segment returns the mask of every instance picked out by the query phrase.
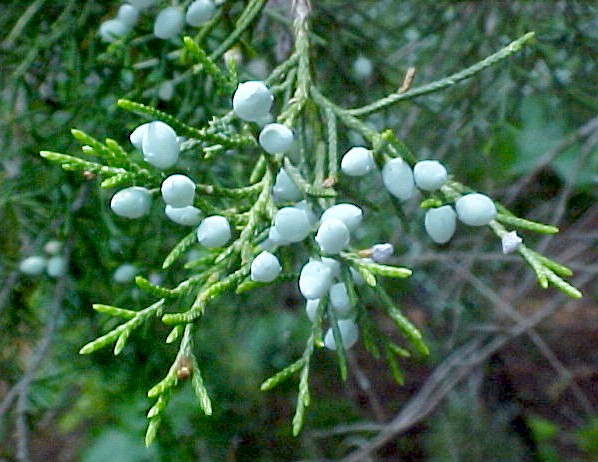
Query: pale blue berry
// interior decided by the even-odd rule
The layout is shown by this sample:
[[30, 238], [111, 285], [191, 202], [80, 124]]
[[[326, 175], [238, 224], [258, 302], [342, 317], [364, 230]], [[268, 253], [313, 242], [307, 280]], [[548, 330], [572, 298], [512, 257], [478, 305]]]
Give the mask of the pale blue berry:
[[353, 319], [356, 313], [350, 299], [346, 285], [341, 282], [332, 285], [329, 291], [329, 297], [330, 305], [334, 311], [335, 314], [338, 319]]
[[30, 256], [21, 261], [19, 265], [19, 271], [27, 275], [38, 275], [42, 273], [46, 267], [47, 263], [46, 259], [41, 256]]
[[339, 261], [337, 259], [329, 257], [322, 257], [321, 262], [328, 267], [331, 271], [331, 275], [333, 280], [338, 278], [340, 277], [341, 265]]
[[259, 144], [269, 154], [285, 153], [290, 150], [293, 144], [293, 133], [291, 129], [285, 125], [277, 123], [269, 123], [262, 128], [259, 135]]
[[104, 42], [112, 43], [124, 36], [130, 31], [129, 27], [119, 19], [111, 19], [104, 22], [100, 25], [99, 34], [101, 38]]
[[158, 98], [163, 101], [171, 101], [174, 95], [175, 88], [174, 83], [170, 80], [162, 82], [158, 88]]
[[193, 206], [188, 206], [177, 208], [173, 207], [170, 205], [166, 205], [165, 209], [165, 213], [168, 218], [175, 223], [185, 226], [195, 226], [200, 223], [202, 218], [202, 214], [201, 210]]
[[389, 193], [403, 201], [408, 200], [412, 196], [414, 189], [414, 179], [411, 167], [402, 158], [393, 158], [385, 163], [382, 173], [383, 181], [384, 184]]
[[131, 282], [135, 277], [139, 271], [137, 267], [128, 263], [126, 263], [121, 265], [117, 268], [113, 274], [113, 280], [118, 283], [122, 284]]
[[365, 284], [365, 281], [363, 277], [359, 271], [353, 267], [351, 267], [350, 270], [351, 276], [353, 281], [356, 285], [361, 286]]
[[436, 208], [429, 209], [426, 213], [424, 223], [426, 232], [435, 243], [442, 244], [448, 242], [454, 234], [456, 229], [456, 214], [452, 207], [447, 205]]
[[302, 267], [299, 279], [299, 288], [302, 295], [309, 300], [320, 298], [326, 294], [332, 282], [332, 273], [329, 267], [319, 261], [310, 261]]
[[117, 19], [121, 21], [127, 28], [131, 29], [135, 26], [139, 18], [139, 10], [134, 6], [130, 4], [126, 3], [119, 7], [117, 15]]
[[263, 251], [255, 257], [251, 264], [250, 271], [250, 276], [251, 280], [261, 282], [271, 282], [281, 273], [282, 268], [277, 257], [273, 254], [267, 251]]
[[372, 260], [378, 263], [385, 263], [392, 256], [394, 252], [394, 248], [392, 244], [388, 243], [383, 243], [381, 244], [376, 244], [371, 247], [372, 256], [371, 254]]
[[353, 63], [353, 71], [355, 76], [360, 79], [366, 79], [372, 75], [373, 69], [373, 65], [371, 60], [363, 56], [359, 56]]
[[361, 176], [366, 174], [375, 169], [375, 164], [372, 152], [364, 147], [354, 147], [345, 153], [341, 161], [341, 169], [344, 174], [351, 176]]
[[312, 229], [306, 212], [295, 207], [284, 207], [277, 212], [274, 221], [274, 225], [279, 234], [280, 238], [289, 242], [297, 242], [301, 241], [307, 237]]
[[48, 254], [53, 255], [57, 255], [61, 252], [63, 247], [63, 243], [61, 241], [55, 240], [50, 240], [52, 241], [48, 241], [44, 246], [44, 249]]
[[211, 248], [222, 247], [230, 240], [232, 234], [229, 222], [224, 216], [215, 215], [206, 218], [202, 221], [197, 230], [197, 234], [198, 242], [205, 247]]
[[459, 220], [468, 225], [473, 226], [483, 226], [488, 224], [496, 217], [497, 213], [496, 207], [493, 201], [486, 195], [478, 193], [472, 193], [460, 197], [456, 202], [455, 207]]
[[111, 199], [110, 207], [114, 213], [122, 217], [133, 219], [141, 217], [148, 214], [150, 210], [152, 201], [150, 193], [146, 188], [140, 187], [129, 187], [117, 192]]
[[48, 259], [47, 266], [46, 270], [48, 275], [53, 278], [58, 278], [63, 275], [66, 269], [66, 262], [63, 256], [56, 255]]
[[176, 133], [168, 124], [160, 121], [156, 121], [149, 124], [142, 139], [142, 149], [145, 160], [159, 169], [165, 169], [171, 167], [177, 162], [180, 152], [180, 148]]
[[432, 191], [440, 189], [447, 181], [448, 176], [446, 168], [439, 162], [435, 160], [424, 160], [416, 163], [413, 170], [414, 180], [418, 188], [427, 191]]
[[[358, 339], [358, 330], [357, 326], [353, 320], [349, 319], [345, 320], [339, 320], [338, 325], [344, 349], [347, 350], [354, 346]], [[331, 328], [327, 330], [324, 340], [324, 344], [326, 348], [335, 351], [336, 349], [336, 344], [332, 330]]]
[[288, 240], [283, 238], [275, 226], [271, 226], [269, 229], [268, 238], [273, 244], [278, 245], [287, 245], [291, 242]]
[[195, 184], [192, 179], [185, 175], [179, 174], [174, 174], [166, 178], [161, 185], [161, 193], [164, 201], [173, 207], [178, 208], [193, 205], [193, 203], [195, 192]]
[[216, 8], [215, 4], [213, 0], [196, 0], [190, 4], [187, 10], [186, 15], [186, 23], [192, 26], [198, 27], [204, 24], [210, 20], [215, 14]]
[[343, 222], [334, 218], [323, 220], [318, 229], [315, 239], [323, 253], [330, 254], [337, 254], [348, 245], [350, 238], [349, 230]]
[[285, 168], [281, 168], [277, 175], [273, 188], [273, 197], [276, 202], [293, 202], [301, 199], [303, 195], [297, 186], [292, 181], [284, 169]]
[[320, 219], [321, 222], [330, 219], [337, 219], [343, 222], [350, 232], [355, 231], [361, 223], [363, 215], [362, 209], [353, 204], [347, 203], [339, 203], [330, 207], [324, 211]]
[[247, 121], [259, 121], [269, 116], [269, 112], [273, 102], [273, 95], [263, 82], [257, 81], [248, 81], [240, 84], [232, 97], [233, 109], [236, 115], [241, 119]]
[[182, 10], [179, 7], [171, 6], [164, 9], [158, 14], [154, 23], [153, 33], [156, 37], [162, 39], [169, 39], [179, 35], [182, 31], [185, 20], [185, 16]]

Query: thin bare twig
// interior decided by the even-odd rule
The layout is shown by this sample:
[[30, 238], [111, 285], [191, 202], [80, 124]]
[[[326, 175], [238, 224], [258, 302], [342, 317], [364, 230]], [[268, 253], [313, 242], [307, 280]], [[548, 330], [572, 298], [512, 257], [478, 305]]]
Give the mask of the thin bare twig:
[[[573, 378], [573, 374], [568, 370], [534, 328], [526, 330], [526, 334], [543, 354], [550, 364], [565, 382], [569, 384], [569, 388], [588, 417], [594, 414], [594, 410], [591, 403], [577, 383]], [[492, 289], [472, 273], [463, 271], [457, 265], [453, 265], [454, 270], [460, 272], [463, 276], [480, 294], [494, 305], [495, 309], [506, 314], [513, 320], [520, 323], [526, 320], [512, 305], [502, 298]]]
[[[58, 320], [66, 294], [66, 285], [69, 272], [65, 271], [58, 280], [55, 286], [52, 303], [42, 338], [37, 344], [33, 355], [26, 370], [20, 379], [9, 391], [0, 404], [0, 435], [2, 432], [1, 428], [4, 416], [17, 398], [15, 413], [15, 437], [17, 444], [17, 452], [16, 457], [19, 462], [26, 462], [30, 461], [29, 446], [29, 430], [26, 417], [29, 388], [39, 368], [49, 351], [55, 335]], [[86, 184], [81, 187], [69, 213], [73, 214], [82, 206], [88, 190], [88, 185]], [[73, 236], [69, 236], [63, 250], [63, 256], [66, 268], [68, 268], [74, 242]]]
[[562, 139], [558, 144], [548, 151], [538, 159], [534, 168], [529, 174], [523, 177], [510, 188], [504, 202], [507, 205], [511, 204], [521, 193], [524, 188], [534, 179], [538, 172], [548, 165], [561, 153], [582, 139], [591, 135], [598, 130], [598, 117], [595, 117]]
[[[434, 370], [419, 391], [385, 427], [377, 435], [373, 437], [368, 445], [352, 452], [339, 462], [360, 462], [364, 460], [375, 451], [383, 446], [399, 434], [411, 427], [431, 413], [451, 390], [472, 370], [510, 341], [525, 333], [549, 317], [563, 304], [564, 296], [559, 293], [539, 311], [515, 324], [505, 332], [489, 337], [480, 337], [473, 339], [453, 352]], [[593, 276], [586, 274], [574, 281], [577, 286], [582, 286], [590, 280]]]

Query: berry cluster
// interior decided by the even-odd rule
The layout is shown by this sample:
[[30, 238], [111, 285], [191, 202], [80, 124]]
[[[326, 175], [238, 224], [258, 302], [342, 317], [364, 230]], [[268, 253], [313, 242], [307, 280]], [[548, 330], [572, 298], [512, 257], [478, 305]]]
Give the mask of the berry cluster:
[[44, 251], [49, 256], [39, 255], [32, 255], [22, 260], [19, 264], [19, 269], [21, 273], [30, 276], [35, 276], [40, 275], [45, 271], [47, 275], [53, 278], [58, 278], [63, 275], [66, 270], [66, 263], [65, 259], [61, 254], [62, 248], [63, 246], [61, 242], [53, 240], [48, 242], [44, 246]]
[[[153, 25], [153, 32], [155, 37], [166, 40], [174, 38], [182, 33], [185, 23], [193, 27], [199, 27], [208, 22], [216, 13], [216, 3], [212, 0], [197, 0], [190, 3], [185, 12], [180, 6], [168, 6], [157, 13]], [[131, 33], [139, 20], [142, 12], [155, 6], [156, 0], [129, 0], [129, 2], [121, 5], [115, 17], [104, 22], [100, 27], [99, 34], [103, 41], [112, 43]]]
[[[184, 266], [194, 273], [172, 289], [138, 275], [135, 266], [120, 266], [113, 276], [116, 282], [126, 282], [135, 276], [137, 286], [160, 300], [138, 311], [103, 305], [93, 305], [99, 312], [126, 319], [121, 325], [80, 349], [85, 354], [115, 343], [114, 354], [121, 353], [132, 331], [155, 315], [172, 329], [165, 342], [180, 341], [179, 352], [166, 376], [147, 392], [156, 402], [150, 410], [146, 443], [153, 441], [173, 388], [181, 381], [192, 376], [192, 386], [206, 415], [211, 413], [211, 404], [192, 348], [193, 332], [211, 301], [229, 290], [243, 292], [270, 283], [296, 279], [312, 329], [301, 358], [261, 384], [265, 391], [300, 371], [299, 394], [292, 432], [298, 434], [309, 399], [309, 368], [315, 346], [336, 351], [342, 378], [348, 376], [345, 352], [361, 338], [369, 351], [382, 353], [399, 384], [402, 380], [397, 357], [429, 352], [418, 329], [409, 321], [376, 277], [406, 278], [412, 274], [409, 269], [388, 264], [395, 250], [390, 242], [359, 248], [357, 231], [365, 217], [356, 197], [341, 198], [336, 185], [351, 179], [338, 176], [338, 170], [349, 177], [380, 175], [383, 186], [397, 205], [420, 194], [425, 209], [424, 228], [434, 243], [446, 244], [456, 231], [457, 219], [467, 226], [487, 226], [500, 238], [504, 252], [517, 252], [531, 265], [543, 287], [551, 283], [575, 298], [581, 294], [562, 279], [570, 270], [527, 248], [511, 227], [547, 233], [557, 232], [556, 228], [518, 218], [488, 196], [475, 192], [450, 177], [444, 165], [436, 160], [418, 160], [390, 130], [378, 132], [358, 117], [386, 108], [408, 93], [397, 93], [354, 111], [341, 108], [321, 94], [311, 75], [308, 20], [310, 6], [303, 0], [295, 2], [295, 51], [263, 81], [250, 80], [238, 83], [236, 68], [228, 59], [226, 72], [215, 61], [229, 49], [258, 16], [265, 0], [251, 0], [227, 38], [209, 55], [200, 47], [200, 39], [182, 37], [181, 62], [206, 74], [206, 87], [231, 96], [228, 113], [214, 115], [207, 125], [198, 129], [154, 108], [122, 99], [118, 106], [149, 119], [130, 134], [130, 141], [137, 151], [131, 153], [109, 138], [104, 144], [75, 129], [72, 134], [84, 144], [84, 155], [98, 157], [98, 162], [44, 150], [42, 156], [67, 168], [101, 176], [103, 188], [122, 188], [111, 197], [110, 206], [115, 215], [137, 220], [151, 213], [153, 196], [161, 195], [168, 220], [195, 229], [180, 240], [162, 263], [167, 270], [189, 249], [202, 251]], [[218, 12], [211, 0], [192, 1], [185, 12], [179, 6], [168, 6], [158, 13], [152, 27], [155, 37], [168, 40], [180, 35], [186, 23], [193, 27], [208, 23]], [[150, 0], [123, 5], [110, 25], [102, 25], [101, 37], [110, 42], [130, 32], [141, 12], [155, 4]], [[398, 328], [407, 346], [403, 348], [381, 332], [363, 299], [370, 296]], [[218, 172], [203, 174], [213, 166], [225, 164], [228, 172], [233, 158], [243, 166], [235, 180], [238, 185], [247, 171], [248, 185], [227, 188], [219, 182]], [[338, 123], [361, 136], [366, 146], [353, 146], [338, 160]], [[515, 53], [529, 37], [525, 36], [488, 61], [491, 65]], [[362, 59], [355, 66], [356, 76], [367, 79], [374, 69], [370, 61]], [[193, 301], [184, 311], [170, 312], [168, 300]], [[184, 156], [210, 161], [194, 171]]]
[[[435, 242], [441, 244], [447, 243], [455, 233], [457, 217], [462, 223], [471, 226], [486, 226], [497, 217], [497, 209], [492, 199], [482, 193], [469, 193], [456, 198], [454, 210], [450, 204], [431, 208], [425, 214], [425, 229], [429, 237]], [[416, 187], [422, 191], [430, 193], [440, 190], [448, 182], [448, 172], [444, 165], [436, 160], [422, 160], [415, 163], [413, 168], [401, 158], [392, 158], [385, 162], [382, 171], [383, 184], [391, 195], [402, 201], [407, 201], [412, 197]], [[363, 147], [353, 147], [344, 154], [341, 163], [341, 171], [350, 176], [360, 176], [368, 174], [376, 168], [373, 152]], [[517, 246], [506, 246], [511, 253]]]

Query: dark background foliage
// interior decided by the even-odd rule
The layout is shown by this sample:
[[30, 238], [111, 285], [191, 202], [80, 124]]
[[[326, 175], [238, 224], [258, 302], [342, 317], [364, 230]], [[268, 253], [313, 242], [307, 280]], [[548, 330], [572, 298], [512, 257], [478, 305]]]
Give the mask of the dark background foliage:
[[[181, 230], [158, 219], [130, 223], [113, 219], [107, 208], [108, 194], [94, 181], [49, 165], [37, 155], [41, 149], [76, 152], [69, 129], [77, 127], [99, 138], [109, 137], [123, 142], [140, 120], [115, 108], [120, 96], [158, 106], [197, 126], [228, 105], [228, 100], [187, 79], [178, 84], [171, 102], [157, 99], [158, 85], [185, 70], [167, 55], [173, 48], [156, 40], [136, 38], [129, 45], [108, 49], [97, 37], [98, 24], [116, 13], [118, 2], [39, 1], [3, 3], [1, 16], [0, 201], [0, 461], [22, 460], [24, 440], [30, 444], [31, 460], [85, 461], [200, 460], [204, 461], [365, 460], [368, 452], [373, 460], [503, 460], [590, 461], [598, 457], [596, 273], [598, 142], [598, 9], [583, 1], [432, 2], [410, 1], [313, 2], [312, 25], [315, 75], [322, 92], [343, 107], [359, 107], [398, 89], [409, 66], [416, 67], [415, 85], [425, 84], [477, 62], [528, 31], [535, 30], [537, 39], [520, 54], [449, 90], [397, 105], [369, 118], [376, 129], [391, 128], [421, 158], [442, 159], [456, 178], [510, 205], [515, 212], [561, 227], [561, 234], [547, 238], [528, 237], [548, 255], [572, 267], [586, 298], [570, 303], [554, 289], [540, 291], [530, 270], [515, 257], [503, 256], [489, 233], [462, 229], [448, 247], [433, 246], [423, 233], [422, 214], [415, 203], [407, 208], [407, 223], [391, 213], [390, 201], [368, 182], [350, 181], [340, 185], [343, 196], [366, 203], [365, 242], [390, 241], [398, 248], [395, 262], [414, 268], [411, 280], [387, 283], [387, 287], [424, 334], [432, 356], [404, 360], [405, 385], [398, 386], [382, 361], [373, 361], [360, 345], [349, 355], [350, 378], [341, 383], [334, 356], [325, 351], [317, 351], [311, 379], [312, 401], [304, 431], [297, 439], [289, 436], [297, 383], [293, 381], [265, 394], [258, 387], [266, 377], [298, 357], [309, 328], [297, 290], [292, 284], [222, 299], [203, 320], [195, 345], [215, 408], [214, 416], [202, 417], [189, 386], [174, 396], [156, 444], [146, 450], [143, 445], [148, 386], [160, 379], [176, 351], [162, 342], [168, 332], [156, 322], [136, 333], [118, 359], [108, 351], [79, 357], [80, 346], [115, 325], [91, 310], [91, 303], [138, 306], [147, 298], [134, 287], [113, 283], [112, 272], [123, 262], [135, 262], [146, 275], [157, 272], [167, 251], [182, 237]], [[290, 2], [271, 2], [251, 34], [242, 41], [241, 78], [257, 77], [285, 57], [293, 40], [288, 24]], [[16, 269], [21, 258], [41, 253], [49, 240], [60, 240], [70, 255], [67, 277], [60, 279], [21, 276]], [[217, 46], [244, 2], [227, 1], [223, 28], [216, 29], [207, 46]], [[362, 56], [373, 63], [373, 74], [364, 78], [355, 74], [352, 64]], [[341, 150], [359, 141], [348, 131], [341, 136]], [[376, 320], [388, 334], [393, 329], [382, 315]], [[168, 281], [180, 280], [182, 271], [161, 275]], [[218, 173], [235, 179], [237, 166]], [[138, 29], [151, 28], [150, 14]]]

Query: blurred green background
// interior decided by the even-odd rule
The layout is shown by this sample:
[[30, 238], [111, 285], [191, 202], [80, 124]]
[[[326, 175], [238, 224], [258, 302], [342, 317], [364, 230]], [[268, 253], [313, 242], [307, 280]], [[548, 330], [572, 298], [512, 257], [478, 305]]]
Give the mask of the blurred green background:
[[[303, 434], [293, 439], [290, 431], [297, 385], [295, 379], [268, 393], [259, 392], [260, 382], [299, 356], [309, 329], [300, 296], [293, 284], [222, 299], [201, 322], [195, 349], [215, 408], [213, 417], [203, 417], [188, 383], [173, 398], [155, 444], [147, 450], [143, 444], [148, 388], [163, 376], [177, 350], [163, 343], [168, 331], [156, 321], [138, 331], [118, 359], [108, 350], [88, 356], [78, 356], [80, 346], [116, 325], [91, 309], [92, 302], [138, 307], [150, 299], [132, 286], [114, 283], [111, 275], [120, 264], [133, 261], [145, 275], [154, 274], [171, 283], [185, 277], [181, 269], [160, 275], [161, 260], [185, 232], [156, 218], [139, 223], [114, 220], [107, 207], [109, 195], [93, 180], [52, 167], [37, 155], [43, 149], [75, 153], [78, 147], [69, 134], [72, 127], [123, 142], [140, 120], [115, 108], [116, 98], [125, 97], [158, 107], [198, 126], [229, 103], [190, 79], [177, 84], [172, 101], [158, 99], [159, 86], [185, 70], [167, 55], [175, 47], [147, 37], [156, 9], [144, 14], [131, 42], [109, 48], [96, 36], [100, 23], [114, 15], [120, 3], [72, 0], [3, 2], [0, 18], [0, 163], [0, 461], [24, 460], [18, 434], [28, 433], [30, 460], [84, 461], [251, 461], [338, 460], [369, 443], [399, 415], [407, 422], [370, 455], [374, 461], [587, 461], [598, 460], [598, 327], [597, 298], [598, 68], [598, 8], [586, 1], [438, 1], [313, 1], [312, 22], [315, 76], [322, 92], [343, 107], [358, 107], [398, 89], [409, 66], [416, 67], [415, 86], [444, 77], [480, 60], [532, 29], [538, 39], [518, 55], [447, 91], [406, 102], [369, 117], [372, 127], [393, 129], [418, 157], [441, 159], [459, 180], [500, 200], [527, 217], [560, 226], [561, 236], [530, 239], [548, 255], [572, 267], [586, 298], [569, 303], [554, 290], [539, 291], [530, 270], [515, 257], [503, 256], [489, 233], [463, 230], [446, 248], [432, 245], [423, 232], [422, 213], [414, 203], [406, 207], [407, 223], [394, 216], [389, 199], [366, 182], [350, 181], [340, 185], [343, 196], [367, 205], [367, 219], [361, 237], [364, 243], [391, 241], [398, 250], [395, 262], [414, 268], [413, 279], [386, 284], [411, 319], [424, 331], [432, 356], [404, 360], [405, 385], [398, 386], [382, 361], [371, 360], [361, 344], [350, 353], [350, 380], [341, 383], [334, 355], [318, 350], [311, 373], [312, 400]], [[293, 40], [288, 25], [290, 1], [272, 1], [241, 45], [240, 78], [260, 78], [287, 54]], [[70, 253], [68, 276], [59, 282], [47, 276], [25, 277], [16, 268], [25, 256], [44, 253], [44, 245], [53, 240], [64, 242]], [[223, 24], [206, 43], [216, 47], [245, 2], [226, 1]], [[543, 318], [533, 330], [513, 331], [519, 316]], [[373, 67], [370, 75], [356, 73], [355, 61], [366, 57]], [[340, 150], [360, 141], [352, 133], [342, 133]], [[441, 384], [422, 402], [416, 400], [437, 377]], [[386, 333], [393, 330], [383, 316], [376, 320]], [[410, 404], [423, 414], [400, 414]], [[463, 346], [475, 346], [468, 355], [458, 356]], [[453, 353], [463, 362], [446, 363]]]

